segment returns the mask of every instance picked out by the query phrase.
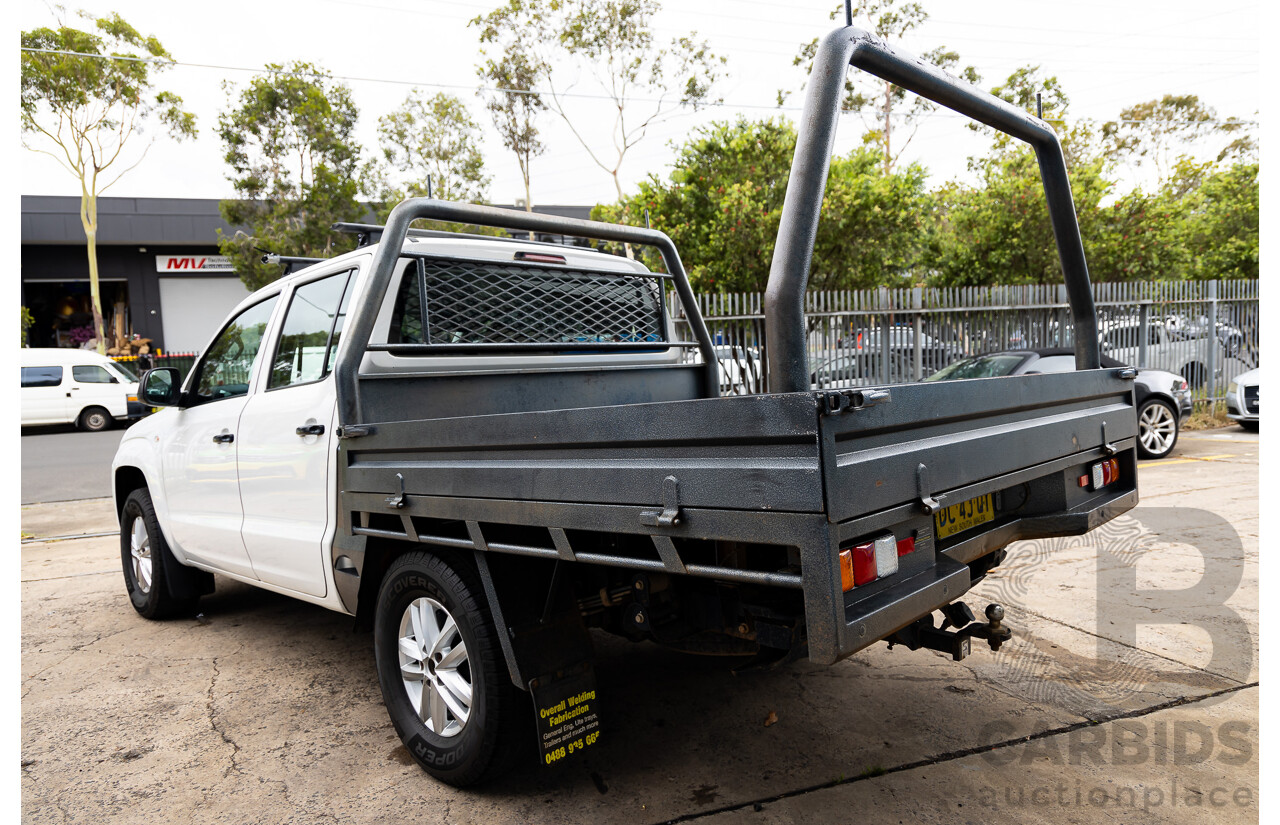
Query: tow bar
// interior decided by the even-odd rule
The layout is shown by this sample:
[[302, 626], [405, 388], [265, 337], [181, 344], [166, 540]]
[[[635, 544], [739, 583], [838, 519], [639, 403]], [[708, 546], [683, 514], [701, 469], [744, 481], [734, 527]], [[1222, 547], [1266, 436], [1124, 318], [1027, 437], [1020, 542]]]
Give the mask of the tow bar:
[[890, 648], [900, 644], [913, 651], [924, 648], [950, 654], [955, 661], [962, 661], [971, 651], [971, 637], [986, 639], [992, 651], [998, 651], [1001, 645], [1011, 637], [1012, 632], [1003, 622], [1005, 611], [1001, 605], [989, 604], [984, 610], [988, 622], [977, 622], [970, 608], [963, 602], [955, 602], [940, 609], [944, 617], [940, 626], [935, 628], [933, 614], [924, 617], [894, 633], [886, 639]]

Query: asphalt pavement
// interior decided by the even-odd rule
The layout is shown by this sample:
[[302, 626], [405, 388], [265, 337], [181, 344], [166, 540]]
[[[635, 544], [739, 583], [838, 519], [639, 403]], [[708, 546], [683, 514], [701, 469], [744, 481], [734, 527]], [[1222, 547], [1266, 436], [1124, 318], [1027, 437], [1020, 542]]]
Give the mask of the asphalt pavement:
[[560, 823], [588, 825], [687, 822], [752, 825], [819, 823], [1256, 823], [1258, 819], [1258, 436], [1234, 428], [1185, 434], [1171, 459], [1140, 464], [1141, 505], [1085, 537], [1015, 543], [1007, 560], [965, 598], [977, 611], [991, 600], [1005, 605], [1014, 638], [994, 654], [976, 639], [968, 659], [876, 645], [829, 668], [802, 663], [732, 676], [727, 663], [598, 635], [596, 664], [605, 725], [600, 749], [550, 769], [530, 763], [484, 789], [460, 791], [434, 781], [417, 767], [398, 740], [381, 703], [369, 634], [353, 632], [351, 618], [218, 577], [216, 593], [201, 600], [197, 615], [157, 623], [137, 617], [124, 594], [118, 540], [107, 535], [115, 518], [107, 500], [24, 506], [21, 560], [21, 819], [28, 823], [383, 823]]
[[54, 502], [111, 496], [110, 465], [125, 429], [122, 425], [100, 432], [81, 432], [68, 425], [61, 427], [23, 427], [21, 441], [21, 503]]

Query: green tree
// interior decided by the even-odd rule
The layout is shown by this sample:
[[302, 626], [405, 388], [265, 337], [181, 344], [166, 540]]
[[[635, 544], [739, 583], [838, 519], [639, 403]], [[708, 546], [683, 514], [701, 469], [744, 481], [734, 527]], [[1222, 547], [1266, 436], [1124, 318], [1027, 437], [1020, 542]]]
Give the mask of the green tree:
[[[1069, 120], [1070, 99], [1056, 76], [1045, 74], [1039, 65], [1027, 65], [1014, 70], [1005, 81], [989, 90], [991, 94], [1031, 113], [1037, 112], [1037, 96], [1039, 94], [1043, 120], [1053, 128], [1060, 141], [1068, 168], [1098, 157], [1097, 139], [1092, 126], [1086, 121]], [[1025, 152], [1029, 150], [1024, 143], [990, 127], [972, 122], [969, 127], [993, 136], [994, 144], [993, 158], [999, 158], [1011, 152]], [[971, 161], [971, 167], [982, 164]]]
[[[420, 92], [413, 92], [397, 110], [379, 119], [378, 129], [380, 157], [366, 164], [361, 172], [365, 193], [378, 220], [385, 223], [394, 207], [408, 197], [426, 197], [430, 180], [430, 195], [439, 199], [482, 203], [490, 179], [485, 173], [482, 152], [480, 127], [459, 98], [443, 93], [424, 99]], [[419, 227], [447, 231], [502, 235], [502, 230], [449, 222], [420, 220], [413, 223]]]
[[459, 98], [442, 92], [428, 98], [419, 91], [413, 91], [399, 108], [379, 119], [378, 133], [381, 158], [375, 162], [375, 177], [387, 183], [378, 200], [393, 205], [406, 197], [426, 197], [429, 178], [433, 197], [448, 200], [479, 202], [483, 200], [490, 179], [485, 173], [483, 156], [480, 149], [482, 131]]
[[[931, 284], [950, 286], [1056, 283], [1063, 279], [1036, 158], [1030, 150], [1002, 152], [977, 164], [981, 180], [977, 187], [951, 181], [933, 192], [933, 212], [925, 262]], [[1069, 170], [1072, 192], [1087, 254], [1092, 255], [1091, 239], [1097, 236], [1098, 205], [1112, 187], [1103, 175], [1103, 163], [1096, 159], [1087, 163], [1078, 163]]]
[[28, 307], [21, 306], [21, 347], [28, 347], [28, 332], [30, 328], [34, 323], [34, 318]]
[[1171, 199], [1175, 198], [1180, 219], [1168, 234], [1166, 242], [1179, 248], [1187, 257], [1186, 278], [1201, 280], [1259, 277], [1259, 165], [1255, 163], [1239, 163], [1205, 174], [1195, 188], [1181, 197], [1169, 192]]
[[493, 58], [482, 48], [483, 64], [477, 67], [477, 76], [490, 87], [476, 92], [484, 99], [492, 121], [505, 147], [516, 156], [525, 188], [525, 210], [533, 211], [531, 187], [531, 161], [545, 151], [545, 144], [540, 140], [537, 119], [548, 108], [536, 88], [545, 69], [527, 47], [526, 40], [509, 33], [498, 34], [495, 30], [493, 43], [501, 42], [501, 48], [495, 48], [497, 59]]
[[145, 127], [154, 118], [177, 140], [196, 135], [195, 115], [183, 110], [181, 98], [169, 91], [155, 91], [154, 77], [168, 67], [172, 58], [156, 37], [143, 35], [117, 14], [95, 18], [82, 11], [81, 16], [92, 24], [92, 32], [68, 26], [59, 18], [57, 28], [38, 28], [21, 34], [21, 119], [24, 147], [50, 156], [79, 180], [81, 191], [80, 219], [86, 236], [94, 330], [100, 354], [106, 351], [96, 249], [97, 197], [142, 161], [156, 136], [146, 136]]
[[[718, 122], [699, 128], [680, 150], [668, 181], [650, 175], [637, 194], [613, 205], [596, 207], [594, 218], [641, 225], [648, 209], [651, 225], [673, 237], [696, 289], [726, 292], [763, 290], [767, 281], [796, 138], [794, 127], [784, 119], [750, 121], [740, 118], [734, 123]], [[811, 266], [810, 286], [818, 290], [900, 284], [913, 265], [919, 250], [920, 220], [924, 210], [924, 170], [916, 165], [885, 175], [876, 149], [864, 146], [849, 155], [833, 159]], [[657, 258], [647, 251], [647, 263], [657, 267]]]
[[242, 90], [224, 82], [231, 108], [220, 114], [218, 131], [224, 146], [230, 179], [240, 199], [221, 201], [220, 212], [228, 224], [248, 226], [250, 231], [218, 236], [221, 252], [231, 258], [240, 277], [250, 289], [256, 289], [280, 277], [280, 267], [261, 263], [261, 249], [292, 255], [327, 257], [354, 247], [354, 237], [331, 231], [332, 222], [357, 220], [366, 212], [356, 200], [359, 147], [353, 135], [358, 113], [347, 86], [332, 82], [330, 74], [311, 64], [296, 61], [287, 65], [267, 64], [265, 74], [255, 77]]
[[[860, 113], [873, 113], [875, 120], [863, 135], [863, 141], [876, 147], [881, 154], [884, 173], [889, 173], [913, 138], [923, 117], [938, 108], [935, 103], [867, 73], [854, 70], [847, 74], [843, 108]], [[926, 22], [929, 16], [920, 3], [897, 0], [859, 0], [852, 7], [854, 24], [864, 27], [885, 40], [896, 42]], [[971, 83], [980, 82], [979, 73], [971, 65], [958, 69], [960, 58], [957, 52], [940, 46], [918, 56], [924, 60], [946, 71], [959, 71], [959, 76]], [[792, 65], [805, 66], [806, 76], [811, 73], [819, 42], [815, 37], [811, 42], [801, 45]], [[845, 6], [841, 5], [829, 15], [831, 19], [843, 18]], [[778, 91], [779, 106], [785, 101], [790, 93]]]
[[[549, 108], [560, 116], [595, 164], [612, 177], [620, 201], [623, 197], [620, 173], [627, 154], [645, 138], [649, 128], [687, 108], [696, 109], [712, 100], [712, 90], [726, 59], [713, 54], [706, 40], [698, 40], [695, 32], [675, 38], [666, 46], [658, 44], [651, 19], [662, 8], [658, 0], [508, 0], [507, 4], [470, 22], [480, 28], [480, 42], [501, 51], [514, 37], [519, 37], [525, 68], [548, 86]], [[568, 95], [580, 76], [593, 76], [612, 113], [611, 144], [604, 149], [588, 140], [582, 127], [600, 121], [598, 105], [585, 112], [571, 111]], [[562, 71], [573, 79], [562, 79]]]
[[1159, 186], [1168, 181], [1179, 159], [1191, 155], [1195, 145], [1213, 137], [1234, 136], [1219, 153], [1219, 159], [1230, 157], [1246, 158], [1257, 149], [1245, 123], [1235, 118], [1220, 120], [1214, 109], [1202, 103], [1196, 95], [1170, 95], [1136, 104], [1121, 111], [1118, 119], [1103, 124], [1102, 135], [1108, 152], [1113, 159], [1139, 166], [1150, 160], [1155, 167]]

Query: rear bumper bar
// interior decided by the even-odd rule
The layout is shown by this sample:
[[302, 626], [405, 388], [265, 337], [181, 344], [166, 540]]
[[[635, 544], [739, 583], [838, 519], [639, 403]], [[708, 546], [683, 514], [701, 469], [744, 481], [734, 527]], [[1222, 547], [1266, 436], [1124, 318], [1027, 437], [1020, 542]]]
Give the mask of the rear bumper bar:
[[962, 597], [973, 585], [968, 563], [1017, 540], [1061, 536], [1082, 535], [1133, 508], [1138, 502], [1137, 490], [1129, 490], [1075, 509], [1051, 515], [1023, 517], [1010, 521], [938, 553], [935, 565], [869, 597], [844, 607], [839, 620], [836, 651], [813, 645], [814, 634], [811, 627], [810, 660], [825, 664], [853, 654], [890, 635], [935, 610]]

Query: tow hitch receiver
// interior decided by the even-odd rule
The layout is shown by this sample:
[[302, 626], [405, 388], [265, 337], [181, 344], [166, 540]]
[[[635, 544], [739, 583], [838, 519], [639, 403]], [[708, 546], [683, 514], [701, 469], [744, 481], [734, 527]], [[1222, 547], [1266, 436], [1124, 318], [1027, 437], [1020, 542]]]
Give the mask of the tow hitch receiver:
[[977, 622], [970, 608], [964, 602], [956, 602], [941, 608], [944, 618], [939, 628], [934, 626], [933, 614], [924, 617], [894, 633], [886, 639], [890, 648], [899, 643], [914, 651], [923, 648], [950, 654], [955, 661], [962, 661], [971, 651], [971, 637], [986, 639], [992, 651], [997, 651], [1003, 643], [1011, 637], [1012, 632], [1003, 622], [1005, 611], [1001, 605], [990, 603], [984, 611], [988, 622]]

